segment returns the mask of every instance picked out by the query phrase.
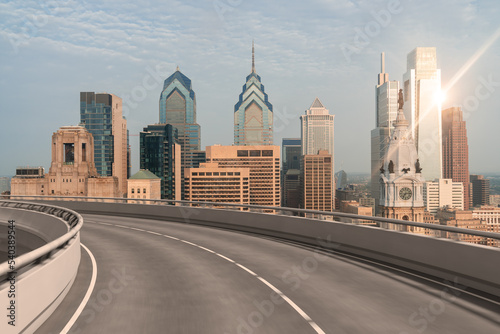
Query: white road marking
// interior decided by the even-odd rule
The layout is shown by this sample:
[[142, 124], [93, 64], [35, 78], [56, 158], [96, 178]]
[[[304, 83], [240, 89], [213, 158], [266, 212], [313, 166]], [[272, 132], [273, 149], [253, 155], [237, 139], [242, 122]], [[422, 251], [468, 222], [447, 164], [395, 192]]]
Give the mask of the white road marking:
[[216, 255], [230, 262], [235, 263], [236, 263], [235, 261], [231, 259], [226, 257], [219, 253], [215, 253]]
[[303, 310], [282, 292], [273, 285], [263, 278], [259, 276], [254, 272], [244, 266], [229, 258], [221, 254], [191, 242], [184, 240], [171, 236], [147, 230], [135, 228], [126, 227], [122, 225], [116, 225], [116, 224], [112, 226], [132, 229], [135, 230], [149, 233], [159, 235], [176, 240], [180, 241], [187, 244], [197, 247], [206, 251], [214, 254], [230, 262], [235, 264], [242, 269], [246, 271], [257, 278], [284, 299], [295, 311], [301, 315], [318, 334], [326, 334]]
[[66, 325], [60, 332], [65, 334], [69, 331], [76, 321], [82, 312], [86, 305], [94, 289], [96, 283], [97, 273], [97, 266], [95, 258], [91, 251], [81, 242], [81, 246], [85, 249], [89, 256], [91, 260], [92, 264], [92, 275], [90, 284], [88, 290], [79, 306], [71, 318]]
[[252, 275], [254, 276], [258, 276], [258, 275], [249, 269], [242, 265], [235, 262], [235, 264]]

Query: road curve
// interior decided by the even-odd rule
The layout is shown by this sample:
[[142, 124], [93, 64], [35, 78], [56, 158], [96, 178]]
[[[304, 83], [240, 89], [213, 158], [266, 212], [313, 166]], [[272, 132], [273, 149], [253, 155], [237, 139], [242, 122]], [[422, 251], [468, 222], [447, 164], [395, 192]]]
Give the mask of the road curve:
[[[401, 334], [422, 333], [500, 333], [500, 304], [472, 296], [465, 291], [450, 288], [453, 282], [432, 282], [374, 264], [340, 255], [322, 252], [311, 248], [242, 233], [194, 225], [153, 220], [94, 215], [84, 215], [84, 226], [81, 232], [81, 241], [92, 252], [97, 264], [97, 279], [88, 303], [68, 333], [221, 333], [225, 334], [276, 333], [389, 333]], [[93, 270], [89, 256], [82, 249], [82, 262], [74, 286], [63, 303], [37, 333], [59, 333], [74, 313], [88, 289]]]

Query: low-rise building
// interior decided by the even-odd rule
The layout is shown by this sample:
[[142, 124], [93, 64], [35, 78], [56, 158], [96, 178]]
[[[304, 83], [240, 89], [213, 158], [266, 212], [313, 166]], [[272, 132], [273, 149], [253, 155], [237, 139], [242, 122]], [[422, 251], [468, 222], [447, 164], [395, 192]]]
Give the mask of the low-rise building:
[[144, 200], [153, 199], [161, 199], [161, 178], [160, 178], [148, 170], [140, 170], [128, 179], [128, 186], [127, 197], [133, 199], [140, 199]]

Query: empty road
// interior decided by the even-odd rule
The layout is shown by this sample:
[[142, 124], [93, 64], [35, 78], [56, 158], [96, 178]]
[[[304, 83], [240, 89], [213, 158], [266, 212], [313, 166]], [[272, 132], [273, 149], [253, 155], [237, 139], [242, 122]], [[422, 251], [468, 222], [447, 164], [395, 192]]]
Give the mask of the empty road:
[[[48, 321], [36, 333], [59, 333], [70, 321], [71, 333], [245, 333], [385, 333], [403, 334], [420, 333], [500, 333], [500, 307], [498, 302], [472, 296], [463, 290], [451, 288], [454, 282], [433, 282], [380, 265], [334, 253], [328, 253], [304, 246], [248, 234], [187, 224], [154, 220], [95, 215], [84, 215], [84, 226], [81, 232], [81, 240], [95, 259], [95, 268], [90, 255], [82, 247], [82, 261], [76, 281], [67, 297]], [[81, 314], [75, 312], [87, 293], [89, 297]], [[95, 285], [91, 284], [95, 275]]]

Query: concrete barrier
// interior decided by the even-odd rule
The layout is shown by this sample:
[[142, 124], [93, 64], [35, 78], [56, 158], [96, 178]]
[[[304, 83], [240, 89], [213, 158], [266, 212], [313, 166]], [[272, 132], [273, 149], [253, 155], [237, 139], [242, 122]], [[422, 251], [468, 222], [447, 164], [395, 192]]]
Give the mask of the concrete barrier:
[[266, 235], [309, 244], [313, 246], [330, 249], [374, 260], [432, 276], [443, 281], [447, 281], [464, 286], [471, 290], [478, 290], [500, 297], [500, 278], [498, 266], [500, 262], [500, 249], [444, 239], [371, 227], [327, 221], [322, 221], [298, 217], [218, 209], [136, 204], [122, 204], [87, 202], [51, 202], [72, 209], [80, 213], [87, 213], [155, 219], [211, 226]]
[[[80, 238], [78, 233], [67, 245], [62, 248], [53, 250], [50, 257], [45, 257], [38, 263], [33, 263], [20, 269], [14, 274], [9, 274], [9, 279], [0, 283], [0, 303], [4, 311], [0, 325], [0, 333], [4, 334], [17, 333], [33, 333], [52, 313], [64, 298], [75, 280], [80, 260]], [[68, 233], [70, 227], [62, 218], [48, 213], [0, 207], [1, 217], [14, 220], [16, 227], [16, 236], [20, 238], [23, 247], [27, 247], [30, 238], [37, 241], [39, 246], [44, 246]], [[22, 238], [26, 234], [33, 234], [28, 239]], [[8, 309], [13, 302], [14, 309]], [[14, 315], [10, 319], [8, 315]], [[4, 258], [0, 262], [4, 262]]]

